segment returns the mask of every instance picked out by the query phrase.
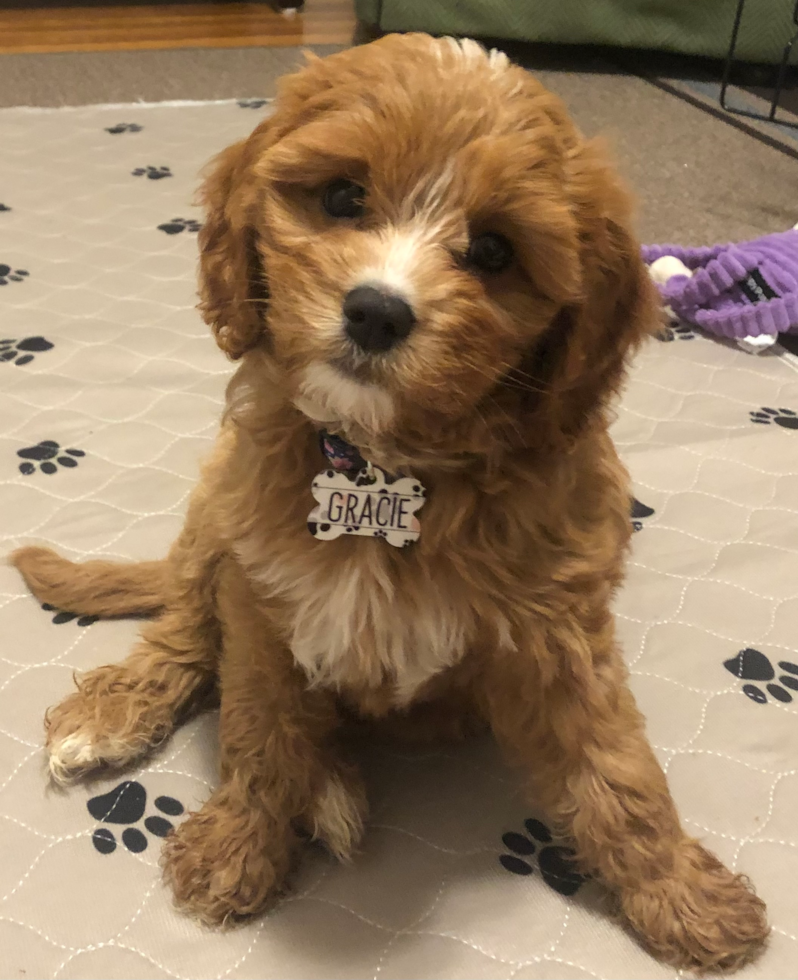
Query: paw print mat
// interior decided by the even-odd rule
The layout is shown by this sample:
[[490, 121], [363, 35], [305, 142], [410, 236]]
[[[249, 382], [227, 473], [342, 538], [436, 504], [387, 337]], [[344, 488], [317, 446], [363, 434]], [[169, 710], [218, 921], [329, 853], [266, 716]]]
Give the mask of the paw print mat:
[[[46, 708], [70, 690], [73, 673], [121, 657], [135, 640], [135, 621], [104, 621], [36, 603], [13, 570], [0, 563], [0, 977], [231, 980], [454, 978], [478, 980], [635, 980], [676, 977], [607, 918], [601, 886], [582, 877], [488, 742], [418, 753], [363, 749], [373, 814], [361, 852], [351, 866], [339, 867], [323, 852], [309, 847], [286, 898], [266, 918], [222, 934], [201, 928], [174, 911], [159, 877], [158, 858], [164, 836], [207, 797], [216, 779], [216, 716], [197, 717], [138, 770], [59, 791], [48, 786], [43, 769], [42, 718]], [[162, 555], [176, 536], [201, 457], [214, 436], [229, 368], [195, 311], [196, 233], [203, 217], [190, 205], [199, 169], [211, 155], [249, 132], [267, 107], [261, 99], [226, 103], [0, 112], [0, 554], [24, 543], [49, 543], [71, 558], [143, 559]], [[768, 903], [774, 933], [764, 957], [739, 975], [748, 978], [798, 978], [798, 371], [789, 356], [751, 356], [682, 327], [649, 344], [638, 358], [613, 432], [634, 479], [633, 542], [627, 583], [616, 604], [633, 687], [687, 827], [737, 870], [749, 874]]]

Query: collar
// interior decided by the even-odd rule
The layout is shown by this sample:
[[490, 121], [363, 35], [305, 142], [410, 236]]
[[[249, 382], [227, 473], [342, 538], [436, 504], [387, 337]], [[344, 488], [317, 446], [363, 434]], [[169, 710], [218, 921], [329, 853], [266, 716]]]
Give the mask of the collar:
[[331, 434], [326, 430], [321, 430], [319, 434], [319, 442], [321, 451], [333, 469], [344, 472], [351, 472], [352, 477], [356, 473], [366, 468], [367, 464], [357, 448], [339, 436]]
[[342, 472], [352, 481], [364, 470], [368, 470], [369, 481], [373, 481], [373, 470], [378, 468], [383, 475], [387, 484], [391, 484], [404, 475], [401, 470], [394, 474], [390, 474], [375, 466], [365, 459], [357, 448], [341, 437], [330, 433], [323, 428], [319, 433], [319, 443], [321, 452], [331, 466], [335, 471]]

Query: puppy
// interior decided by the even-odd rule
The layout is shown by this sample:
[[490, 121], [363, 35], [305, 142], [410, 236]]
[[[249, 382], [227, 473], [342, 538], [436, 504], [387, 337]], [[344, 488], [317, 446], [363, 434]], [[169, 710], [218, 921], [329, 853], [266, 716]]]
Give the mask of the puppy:
[[656, 306], [631, 228], [628, 198], [598, 147], [582, 138], [557, 98], [503, 56], [468, 41], [392, 36], [310, 64], [283, 83], [274, 114], [216, 160], [203, 187], [207, 218], [201, 233], [201, 311], [223, 351], [241, 364], [231, 381], [219, 439], [192, 498], [183, 531], [165, 560], [125, 566], [100, 560], [74, 566], [44, 548], [22, 548], [12, 558], [36, 596], [59, 607], [99, 615], [153, 614], [127, 660], [89, 672], [46, 719], [51, 773], [60, 781], [102, 766], [126, 766], [169, 735], [183, 716], [215, 687], [220, 695], [221, 782], [208, 801], [165, 842], [165, 872], [179, 904], [209, 924], [260, 912], [281, 888], [304, 835], [323, 840], [340, 859], [350, 856], [362, 833], [366, 807], [360, 778], [343, 745], [351, 722], [380, 724], [413, 738], [460, 735], [485, 722], [561, 834], [573, 842], [581, 868], [609, 885], [621, 914], [656, 956], [684, 969], [737, 968], [766, 938], [765, 909], [748, 884], [684, 833], [629, 689], [610, 610], [630, 535], [628, 479], [607, 432], [609, 404], [621, 384], [628, 355], [657, 325]]

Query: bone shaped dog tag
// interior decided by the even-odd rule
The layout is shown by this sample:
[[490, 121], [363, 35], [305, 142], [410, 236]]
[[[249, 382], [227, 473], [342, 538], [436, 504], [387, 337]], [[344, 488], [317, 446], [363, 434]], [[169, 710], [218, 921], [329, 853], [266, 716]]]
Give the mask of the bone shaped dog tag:
[[401, 477], [389, 483], [384, 472], [379, 467], [372, 466], [359, 471], [353, 481], [345, 473], [331, 469], [321, 471], [313, 480], [312, 493], [318, 504], [309, 515], [308, 526], [312, 534], [319, 540], [331, 540], [343, 535], [359, 535], [384, 539], [394, 547], [404, 547], [417, 540], [420, 534], [420, 523], [415, 515], [424, 502], [424, 489], [420, 482], [411, 477]]

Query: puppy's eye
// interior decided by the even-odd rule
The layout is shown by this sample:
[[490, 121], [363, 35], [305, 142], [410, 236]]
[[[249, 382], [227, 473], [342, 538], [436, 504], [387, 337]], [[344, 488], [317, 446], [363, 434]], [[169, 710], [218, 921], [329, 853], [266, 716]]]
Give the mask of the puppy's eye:
[[471, 241], [466, 256], [467, 262], [481, 271], [489, 273], [498, 273], [508, 268], [513, 259], [513, 248], [509, 240], [499, 234], [491, 232], [487, 232], [477, 236]]
[[363, 187], [347, 179], [338, 179], [327, 186], [323, 194], [322, 203], [325, 211], [332, 217], [353, 219], [362, 216], [365, 210], [364, 200], [365, 192]]

